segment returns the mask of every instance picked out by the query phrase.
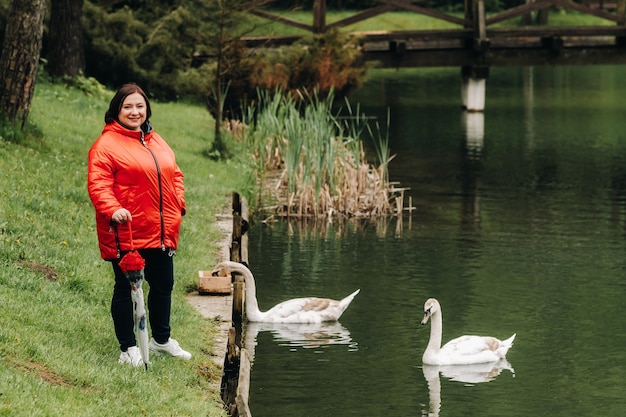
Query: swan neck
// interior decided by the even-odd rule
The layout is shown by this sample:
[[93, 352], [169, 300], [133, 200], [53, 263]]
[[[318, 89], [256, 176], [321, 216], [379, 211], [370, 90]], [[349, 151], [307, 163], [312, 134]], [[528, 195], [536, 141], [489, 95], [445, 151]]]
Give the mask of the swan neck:
[[245, 292], [245, 308], [246, 316], [249, 321], [257, 321], [259, 317], [262, 314], [259, 309], [256, 294], [255, 279], [250, 270], [243, 268], [237, 270], [244, 276]]
[[431, 317], [431, 321], [430, 338], [428, 346], [428, 350], [437, 352], [441, 349], [442, 331], [442, 315], [441, 311], [436, 311]]

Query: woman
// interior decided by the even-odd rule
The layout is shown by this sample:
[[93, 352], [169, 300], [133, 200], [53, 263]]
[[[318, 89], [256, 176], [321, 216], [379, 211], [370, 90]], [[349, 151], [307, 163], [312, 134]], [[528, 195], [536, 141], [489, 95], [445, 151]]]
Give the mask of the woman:
[[178, 242], [180, 224], [185, 211], [183, 175], [176, 162], [174, 153], [165, 141], [153, 130], [149, 120], [151, 113], [150, 103], [145, 93], [137, 84], [124, 84], [116, 93], [105, 115], [105, 125], [101, 135], [90, 148], [88, 159], [88, 192], [95, 208], [97, 233], [102, 259], [112, 262], [115, 281], [111, 305], [111, 311], [116, 335], [121, 351], [118, 362], [139, 366], [143, 364], [135, 338], [130, 284], [119, 266], [120, 258], [131, 249], [131, 235], [134, 246], [145, 260], [145, 279], [150, 286], [147, 300], [149, 321], [152, 333], [148, 348], [155, 354], [162, 353], [190, 360], [191, 354], [181, 348], [176, 340], [170, 338], [171, 295], [174, 283], [173, 258]]

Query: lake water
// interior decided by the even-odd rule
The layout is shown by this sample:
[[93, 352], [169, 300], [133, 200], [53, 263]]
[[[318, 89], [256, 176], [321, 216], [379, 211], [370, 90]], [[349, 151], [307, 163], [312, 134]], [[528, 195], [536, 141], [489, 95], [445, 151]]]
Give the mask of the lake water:
[[[251, 372], [250, 407], [253, 417], [400, 416], [624, 416], [626, 411], [626, 67], [591, 66], [544, 68], [492, 68], [488, 81], [485, 114], [467, 116], [460, 108], [460, 69], [381, 71], [373, 73], [367, 85], [353, 97], [367, 114], [379, 117], [384, 126], [388, 107], [391, 115], [390, 147], [397, 156], [390, 164], [390, 178], [408, 188], [415, 210], [400, 220], [320, 223], [305, 228], [294, 221], [264, 224], [255, 218], [249, 233], [249, 261], [256, 278], [260, 309], [265, 310], [283, 300], [303, 296], [343, 297], [359, 287], [361, 292], [337, 324], [330, 326], [247, 326], [246, 343], [255, 357]], [[511, 369], [440, 369], [422, 366], [421, 357], [429, 338], [429, 326], [420, 326], [425, 300], [431, 296], [440, 300], [443, 312], [443, 342], [463, 334], [491, 335], [502, 339], [518, 334], [507, 357]]]

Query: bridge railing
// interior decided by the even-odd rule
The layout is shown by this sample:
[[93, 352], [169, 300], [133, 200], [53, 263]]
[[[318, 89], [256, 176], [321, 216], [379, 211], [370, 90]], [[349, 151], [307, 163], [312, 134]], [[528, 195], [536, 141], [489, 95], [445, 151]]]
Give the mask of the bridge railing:
[[[534, 12], [545, 12], [554, 7], [558, 7], [597, 17], [614, 23], [618, 26], [626, 26], [626, 0], [618, 0], [618, 3], [602, 0], [581, 0], [577, 1], [563, 0], [539, 0], [529, 1], [525, 4], [491, 14], [487, 14], [483, 0], [465, 0], [464, 18], [414, 4], [411, 0], [377, 0], [377, 6], [358, 12], [353, 15], [328, 24], [326, 22], [326, 0], [314, 0], [314, 6], [312, 12], [314, 22], [310, 25], [261, 8], [252, 9], [250, 13], [257, 16], [314, 33], [323, 33], [331, 29], [344, 28], [389, 12], [402, 11], [419, 14], [457, 25], [463, 29], [473, 29], [477, 37], [484, 35], [496, 24], [519, 17], [528, 17]], [[264, 42], [266, 46], [278, 45], [291, 43], [301, 37], [296, 35], [288, 36], [269, 36], [245, 37], [244, 40], [251, 46], [258, 46]], [[596, 27], [598, 36], [606, 36], [611, 33], [617, 33], [606, 29], [606, 25], [578, 27], [585, 32], [585, 36], [593, 36]], [[537, 26], [527, 28], [516, 28], [517, 32], [522, 34], [525, 29], [530, 33], [537, 32]], [[374, 33], [362, 32], [363, 36], [376, 38], [380, 32]], [[413, 36], [421, 31], [417, 28], [405, 31]], [[432, 30], [424, 31], [425, 35], [432, 35]], [[512, 28], [507, 28], [511, 33], [515, 33]], [[443, 33], [446, 29], [436, 30]], [[546, 29], [553, 34], [554, 30]], [[548, 24], [543, 26], [545, 28], [549, 28]], [[379, 37], [384, 38], [385, 34]]]
[[[266, 10], [254, 9], [253, 14], [315, 33], [322, 33], [334, 28], [345, 28], [356, 23], [393, 11], [404, 11], [428, 16], [458, 26], [444, 29], [414, 29], [398, 31], [379, 30], [375, 31], [352, 32], [359, 40], [364, 61], [377, 61], [382, 67], [495, 66], [577, 64], [599, 63], [608, 64], [626, 64], [626, 0], [617, 0], [616, 7], [608, 8], [592, 2], [596, 0], [530, 0], [525, 4], [489, 14], [485, 9], [484, 0], [465, 0], [465, 9], [462, 17], [416, 5], [410, 0], [377, 0], [379, 5], [326, 25], [326, 0], [314, 0], [313, 25], [308, 25], [272, 13]], [[534, 14], [546, 23], [548, 11], [554, 8], [560, 8], [599, 18], [599, 23], [585, 26], [509, 25], [500, 23], [517, 18], [527, 19]], [[291, 44], [302, 37], [297, 35], [287, 36], [259, 36], [241, 38], [248, 47], [268, 47]]]

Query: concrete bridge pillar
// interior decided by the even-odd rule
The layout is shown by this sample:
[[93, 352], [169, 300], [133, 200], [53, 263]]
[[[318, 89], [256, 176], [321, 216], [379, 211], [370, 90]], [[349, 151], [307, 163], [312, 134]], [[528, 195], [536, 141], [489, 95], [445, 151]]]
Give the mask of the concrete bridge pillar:
[[488, 76], [488, 67], [463, 66], [461, 71], [462, 75], [462, 87], [461, 91], [462, 99], [462, 105], [465, 110], [469, 112], [483, 112], [485, 108], [486, 84], [486, 80]]

